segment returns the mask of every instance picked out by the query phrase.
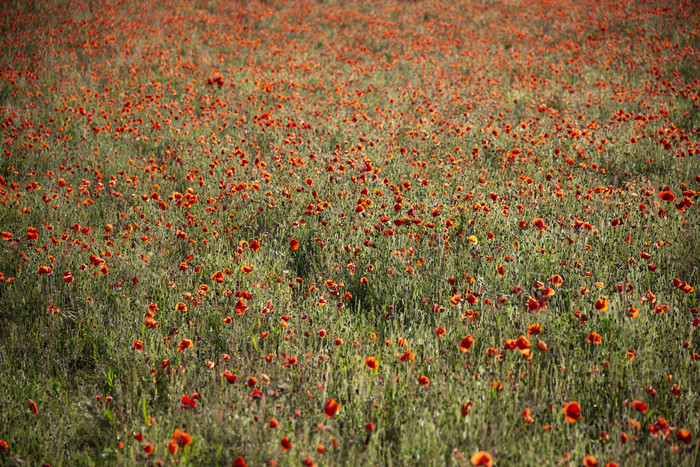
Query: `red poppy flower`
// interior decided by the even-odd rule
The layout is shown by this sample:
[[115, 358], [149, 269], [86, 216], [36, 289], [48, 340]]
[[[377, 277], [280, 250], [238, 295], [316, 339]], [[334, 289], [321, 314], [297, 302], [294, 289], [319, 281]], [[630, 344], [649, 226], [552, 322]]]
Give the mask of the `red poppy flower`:
[[528, 349], [532, 346], [528, 339], [524, 336], [520, 336], [515, 342], [516, 345], [518, 349], [523, 350]]
[[33, 400], [29, 400], [28, 403], [30, 410], [33, 415], [37, 415], [38, 413], [38, 409], [37, 405]]
[[296, 251], [299, 247], [299, 243], [298, 240], [294, 239], [293, 238], [290, 242], [290, 247], [292, 251]]
[[535, 225], [540, 231], [545, 230], [547, 229], [546, 225], [545, 225], [543, 220], [540, 218], [535, 218], [533, 221], [533, 225]]
[[377, 358], [369, 356], [371, 357], [367, 357], [365, 361], [366, 365], [372, 370], [376, 370], [378, 366]]
[[609, 301], [607, 297], [603, 297], [605, 298], [598, 299], [595, 304], [595, 308], [603, 312], [607, 311], [609, 306]]
[[249, 308], [245, 303], [244, 299], [240, 298], [235, 305], [236, 315], [243, 315], [245, 311]]
[[675, 201], [675, 195], [670, 191], [666, 190], [659, 192], [659, 198], [666, 201]]
[[586, 342], [591, 343], [598, 345], [602, 343], [602, 339], [600, 335], [594, 332], [590, 332], [589, 336], [586, 338]]
[[426, 376], [423, 375], [419, 376], [418, 380], [420, 384], [426, 386], [430, 385], [430, 379]]
[[235, 375], [228, 370], [226, 370], [220, 375], [225, 378], [229, 384], [233, 384], [235, 383], [237, 379], [237, 375]]
[[636, 410], [642, 413], [646, 412], [648, 405], [642, 401], [636, 400], [631, 403], [630, 407], [634, 410]]
[[690, 431], [686, 429], [679, 429], [676, 436], [680, 440], [686, 444], [690, 444], [692, 440], [692, 435]]
[[283, 437], [281, 441], [281, 445], [283, 450], [286, 451], [290, 450], [292, 447], [292, 445], [288, 437], [286, 436], [284, 437]]
[[330, 398], [325, 405], [324, 410], [325, 414], [328, 418], [332, 418], [337, 412], [341, 406], [342, 405], [333, 398]]
[[462, 353], [466, 353], [468, 351], [475, 341], [469, 333], [467, 336], [466, 336], [461, 340], [459, 344], [459, 348]]
[[[27, 239], [30, 240], [34, 240], [38, 239], [39, 234], [37, 229], [33, 227], [27, 227]], [[12, 237], [11, 233], [10, 235], [10, 239]]]
[[185, 349], [192, 346], [193, 345], [193, 341], [189, 339], [182, 339], [177, 348], [177, 351], [180, 353]]
[[470, 401], [461, 405], [461, 413], [462, 417], [465, 417], [469, 415], [469, 411], [470, 407], [474, 406], [474, 402]]
[[565, 415], [565, 419], [570, 423], [574, 423], [578, 418], [581, 418], [581, 407], [578, 402], [572, 401], [563, 406], [563, 411]]
[[245, 461], [242, 456], [238, 456], [233, 462], [233, 467], [247, 467], [247, 463]]

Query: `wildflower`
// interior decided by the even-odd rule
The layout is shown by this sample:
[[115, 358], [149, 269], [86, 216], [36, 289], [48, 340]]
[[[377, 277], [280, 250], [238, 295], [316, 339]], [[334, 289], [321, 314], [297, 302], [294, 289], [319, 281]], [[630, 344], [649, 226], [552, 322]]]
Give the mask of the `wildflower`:
[[581, 418], [581, 407], [578, 402], [572, 401], [564, 405], [563, 410], [565, 415], [565, 419], [570, 423], [574, 423], [578, 418]]
[[692, 435], [690, 431], [686, 429], [679, 429], [676, 435], [678, 439], [685, 443], [686, 444], [690, 444], [692, 440]]
[[636, 410], [642, 413], [644, 413], [647, 409], [647, 404], [641, 401], [637, 400], [636, 400], [631, 403], [630, 407], [634, 410]]
[[338, 411], [341, 406], [342, 405], [333, 398], [330, 398], [325, 405], [324, 410], [325, 414], [328, 418], [332, 418]]
[[376, 358], [374, 357], [367, 357], [365, 361], [366, 365], [372, 370], [376, 370], [378, 366], [378, 362]]
[[476, 466], [493, 467], [493, 458], [488, 452], [484, 451], [479, 451], [472, 456], [470, 460], [472, 465]]
[[603, 297], [605, 298], [598, 299], [595, 304], [595, 308], [599, 310], [600, 311], [604, 312], [608, 310], [609, 302], [608, 297]]
[[466, 353], [468, 351], [475, 341], [469, 333], [467, 336], [466, 336], [460, 341], [459, 346], [460, 350], [462, 353]]
[[290, 450], [292, 447], [292, 445], [288, 437], [286, 436], [284, 437], [283, 437], [281, 441], [281, 445], [283, 450], [286, 451]]
[[600, 335], [599, 334], [594, 332], [590, 332], [589, 336], [586, 338], [586, 342], [591, 343], [598, 345], [602, 343], [602, 339]]

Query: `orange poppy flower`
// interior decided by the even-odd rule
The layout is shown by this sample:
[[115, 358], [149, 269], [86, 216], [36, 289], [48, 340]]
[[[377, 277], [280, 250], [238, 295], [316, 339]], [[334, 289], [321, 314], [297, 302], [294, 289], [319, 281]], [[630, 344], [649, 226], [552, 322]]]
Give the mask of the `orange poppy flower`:
[[547, 229], [546, 225], [545, 225], [543, 220], [540, 218], [535, 218], [533, 221], [533, 225], [537, 227], [539, 231], [545, 230]]
[[241, 267], [241, 271], [246, 274], [248, 274], [252, 272], [253, 271], [253, 267], [249, 265], [245, 265]]
[[38, 409], [37, 405], [33, 400], [29, 400], [28, 403], [30, 410], [33, 415], [37, 415], [38, 413]]
[[279, 422], [277, 419], [273, 418], [270, 421], [269, 425], [270, 429], [273, 429], [278, 427], [279, 426]]
[[426, 376], [423, 375], [419, 376], [418, 380], [420, 384], [426, 386], [430, 385], [430, 379]]
[[479, 451], [472, 456], [470, 460], [473, 466], [493, 467], [493, 458], [488, 452], [484, 451]]
[[638, 317], [639, 311], [637, 308], [630, 306], [631, 307], [627, 310], [626, 315], [629, 318], [634, 318]]
[[175, 310], [178, 311], [187, 311], [187, 307], [185, 303], [181, 302], [178, 302], [176, 305]]
[[243, 298], [241, 297], [237, 302], [235, 306], [236, 314], [237, 315], [243, 315], [245, 311], [249, 308], [245, 303]]
[[592, 331], [586, 339], [586, 342], [591, 343], [598, 345], [602, 343], [602, 339], [600, 335]]
[[373, 431], [374, 429], [374, 424], [371, 420], [369, 423], [365, 425], [365, 428], [369, 431]]
[[8, 443], [6, 441], [2, 440], [0, 440], [0, 451], [6, 451], [9, 447]]
[[459, 344], [459, 348], [462, 353], [466, 353], [468, 351], [475, 341], [469, 333], [467, 336], [466, 336], [461, 340]]
[[548, 279], [547, 280], [557, 287], [561, 286], [563, 284], [563, 280], [561, 276], [557, 274], [553, 276]]
[[372, 370], [376, 370], [378, 367], [378, 362], [376, 358], [371, 356], [369, 357], [367, 357], [365, 361], [366, 365]]
[[141, 352], [143, 352], [144, 344], [141, 340], [135, 340], [133, 344], [132, 345], [132, 350], [137, 350]]
[[539, 334], [543, 331], [539, 323], [535, 323], [529, 326], [528, 327], [528, 331], [527, 335], [530, 336]]
[[193, 341], [189, 339], [182, 339], [177, 348], [177, 351], [180, 353], [185, 349], [192, 346], [193, 345]]
[[298, 240], [294, 239], [293, 238], [290, 242], [290, 247], [293, 252], [299, 248], [299, 244]]
[[564, 405], [563, 410], [565, 415], [565, 419], [570, 423], [574, 423], [578, 418], [581, 418], [581, 407], [579, 403], [575, 401], [572, 401]]
[[330, 398], [325, 405], [324, 410], [325, 414], [328, 418], [332, 418], [337, 412], [341, 406], [342, 405], [333, 398]]
[[[34, 240], [38, 239], [39, 233], [37, 229], [33, 227], [27, 227], [27, 240]], [[9, 234], [10, 238], [12, 237], [12, 234]]]
[[600, 461], [599, 461], [594, 457], [591, 455], [586, 455], [584, 459], [582, 464], [586, 467], [597, 467], [600, 465]]
[[595, 304], [595, 308], [603, 312], [607, 311], [609, 306], [609, 301], [607, 297], [603, 297], [605, 298], [598, 299]]
[[515, 342], [516, 346], [521, 350], [529, 349], [531, 346], [531, 344], [528, 339], [524, 336], [520, 336]]

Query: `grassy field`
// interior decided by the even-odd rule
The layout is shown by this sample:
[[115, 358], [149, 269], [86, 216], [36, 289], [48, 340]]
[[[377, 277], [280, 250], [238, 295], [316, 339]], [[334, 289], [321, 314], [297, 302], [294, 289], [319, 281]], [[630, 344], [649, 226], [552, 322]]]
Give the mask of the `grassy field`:
[[12, 0], [0, 4], [0, 231], [0, 465], [427, 465], [699, 465], [700, 401], [699, 267], [700, 256], [700, 11], [692, 2], [544, 1], [118, 1]]

